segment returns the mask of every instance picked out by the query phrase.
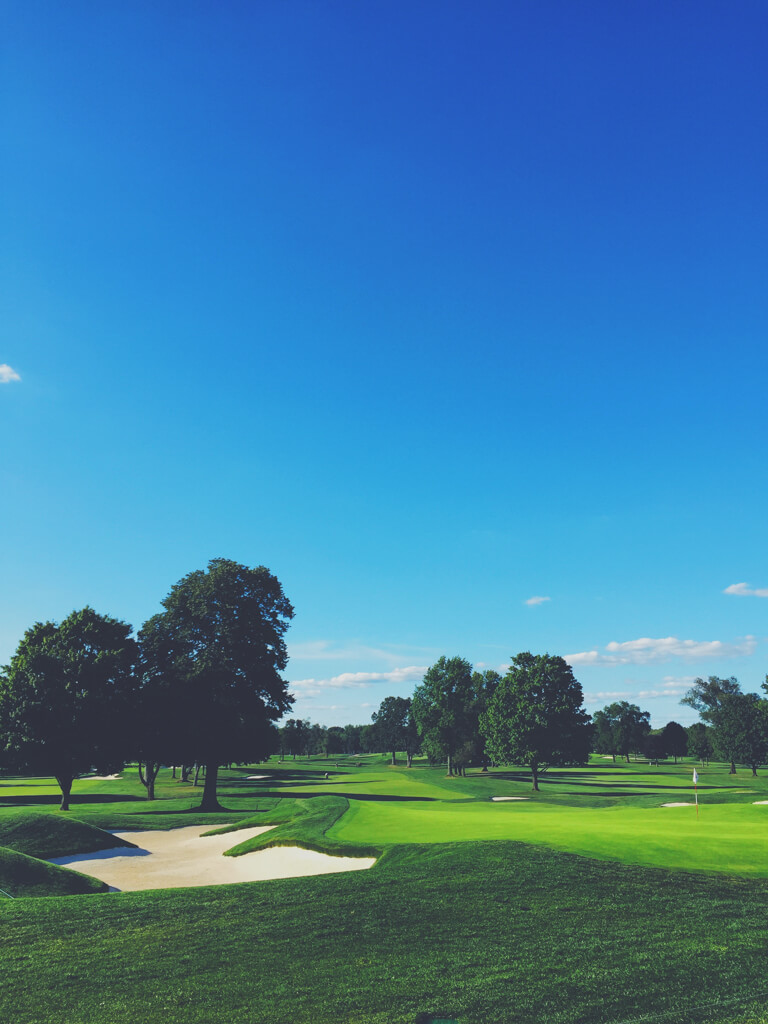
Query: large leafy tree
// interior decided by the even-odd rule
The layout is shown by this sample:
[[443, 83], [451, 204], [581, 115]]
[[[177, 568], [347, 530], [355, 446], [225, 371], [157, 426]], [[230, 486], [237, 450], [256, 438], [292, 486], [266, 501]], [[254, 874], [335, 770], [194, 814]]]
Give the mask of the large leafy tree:
[[643, 711], [636, 705], [621, 701], [606, 706], [594, 715], [594, 745], [596, 752], [613, 754], [615, 760], [616, 753], [622, 755], [629, 761], [630, 752], [643, 750], [645, 738], [650, 730], [650, 713]]
[[[713, 725], [718, 712], [722, 709], [723, 701], [729, 696], [742, 693], [738, 680], [734, 677], [723, 678], [714, 676], [710, 676], [706, 679], [698, 677], [694, 680], [694, 684], [681, 699], [680, 703], [696, 710], [704, 723]], [[730, 763], [730, 774], [736, 774], [736, 757], [726, 756]], [[726, 735], [721, 729], [721, 737]], [[719, 751], [723, 752], [722, 742]]]
[[413, 754], [418, 747], [418, 734], [411, 713], [411, 698], [391, 696], [385, 698], [372, 716], [372, 720], [375, 724], [378, 741], [382, 749], [391, 752], [392, 765], [396, 765], [396, 752], [400, 750], [406, 752], [407, 764], [411, 766]]
[[474, 711], [476, 695], [473, 680], [472, 666], [464, 658], [443, 656], [425, 672], [423, 681], [415, 690], [411, 705], [411, 712], [419, 734], [421, 747], [431, 762], [447, 761], [448, 775], [454, 774], [453, 758], [474, 737], [477, 721]]
[[685, 728], [680, 724], [675, 721], [670, 721], [664, 727], [662, 731], [664, 749], [666, 754], [672, 754], [676, 763], [678, 758], [683, 756], [687, 753], [688, 739], [688, 735]]
[[92, 768], [105, 773], [120, 769], [132, 751], [132, 728], [135, 691], [136, 642], [131, 638], [132, 626], [87, 607], [71, 614], [59, 624], [51, 621], [36, 623], [26, 631], [10, 663], [0, 674], [0, 749], [4, 748], [6, 760], [20, 768], [55, 777], [62, 793], [61, 810], [68, 810], [73, 779]]
[[712, 730], [711, 726], [707, 726], [703, 722], [699, 722], [687, 727], [687, 753], [703, 763], [708, 763], [713, 754], [713, 746], [711, 736]]
[[279, 749], [276, 723], [294, 702], [281, 673], [288, 663], [284, 635], [294, 612], [277, 578], [263, 566], [252, 568], [221, 558], [212, 560], [206, 569], [194, 571], [173, 586], [163, 602], [164, 611], [147, 621], [140, 632], [146, 676], [160, 679], [177, 696], [181, 713], [169, 743], [185, 763], [195, 762], [207, 766], [201, 810], [218, 809], [216, 790], [219, 765], [263, 758]]
[[524, 764], [531, 768], [533, 790], [539, 790], [538, 775], [549, 766], [584, 764], [588, 759], [591, 743], [591, 721], [583, 706], [583, 692], [570, 667], [561, 657], [523, 652], [514, 657], [507, 673], [498, 684], [481, 719], [488, 751], [494, 761], [501, 763]]
[[723, 695], [711, 717], [715, 750], [726, 760], [731, 763], [731, 774], [735, 773], [735, 761], [745, 763], [751, 768], [753, 776], [757, 774], [757, 769], [768, 760], [768, 702], [755, 694], [735, 692]]

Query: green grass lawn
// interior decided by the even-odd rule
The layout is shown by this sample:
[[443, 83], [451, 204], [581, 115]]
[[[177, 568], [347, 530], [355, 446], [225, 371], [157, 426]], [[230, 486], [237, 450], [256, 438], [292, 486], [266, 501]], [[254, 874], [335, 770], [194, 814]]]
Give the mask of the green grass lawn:
[[[298, 844], [335, 853], [383, 852], [371, 871], [198, 889], [8, 900], [1, 898], [0, 1020], [15, 1024], [115, 1024], [162, 1021], [168, 1024], [324, 1024], [412, 1024], [422, 1011], [467, 1023], [514, 1024], [768, 1023], [768, 808], [752, 804], [768, 797], [768, 779], [715, 766], [701, 772], [699, 820], [691, 808], [661, 808], [659, 804], [692, 799], [691, 765], [622, 765], [596, 759], [584, 769], [547, 772], [536, 795], [525, 773], [498, 770], [449, 780], [441, 769], [419, 764], [409, 771], [378, 758], [278, 761], [222, 772], [222, 813], [203, 815], [194, 809], [201, 793], [161, 772], [156, 802], [147, 802], [131, 768], [117, 781], [79, 780], [69, 816], [59, 811], [52, 781], [0, 778], [0, 844], [9, 858], [102, 841], [96, 828], [165, 828], [202, 822], [218, 825], [273, 824], [275, 829], [242, 845], [233, 832], [233, 856], [263, 845]], [[526, 802], [492, 803], [493, 795], [533, 796]], [[247, 781], [248, 774], [269, 775], [262, 781]]]

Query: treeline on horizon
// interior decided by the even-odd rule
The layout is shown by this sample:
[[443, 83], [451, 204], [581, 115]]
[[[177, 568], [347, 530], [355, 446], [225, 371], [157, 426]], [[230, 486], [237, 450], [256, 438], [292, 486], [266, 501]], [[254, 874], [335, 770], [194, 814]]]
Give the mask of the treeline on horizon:
[[223, 765], [261, 762], [271, 755], [325, 754], [405, 752], [409, 767], [418, 752], [432, 764], [446, 764], [448, 775], [464, 775], [468, 766], [514, 765], [528, 768], [536, 791], [539, 775], [550, 767], [586, 764], [591, 751], [616, 757], [639, 753], [651, 760], [688, 753], [704, 761], [714, 757], [751, 766], [753, 773], [768, 760], [768, 699], [742, 692], [737, 679], [697, 679], [681, 702], [699, 711], [701, 722], [687, 730], [673, 721], [660, 731], [650, 729], [650, 714], [627, 702], [612, 703], [590, 717], [584, 708], [582, 687], [563, 657], [522, 652], [514, 656], [506, 673], [477, 671], [463, 657], [441, 657], [428, 670], [410, 698], [387, 696], [367, 725], [325, 728], [290, 718], [277, 729], [295, 701], [282, 674], [288, 662], [284, 634], [294, 613], [278, 579], [262, 565], [253, 569], [226, 559], [213, 559], [205, 570], [192, 571], [169, 590], [161, 612], [144, 623], [134, 639], [132, 626], [86, 607], [59, 623], [39, 621], [27, 630], [9, 664], [0, 670], [0, 768], [55, 777], [62, 793], [61, 809], [68, 809], [73, 779], [91, 770], [110, 774], [135, 761], [150, 800], [161, 764], [203, 767], [205, 782], [200, 810], [219, 810], [216, 792], [218, 769]]
[[[748, 765], [754, 775], [768, 760], [768, 700], [753, 693], [743, 693], [737, 678], [697, 678], [680, 703], [698, 711], [702, 720], [686, 727], [673, 720], [661, 728], [651, 729], [649, 712], [627, 701], [614, 702], [595, 712], [588, 722], [574, 713], [581, 691], [564, 659], [523, 653], [514, 658], [509, 681], [493, 670], [475, 671], [464, 658], [442, 658], [430, 668], [412, 698], [386, 696], [368, 724], [325, 727], [302, 719], [289, 719], [280, 730], [280, 756], [326, 757], [387, 752], [395, 765], [397, 753], [405, 754], [409, 768], [415, 755], [424, 754], [431, 764], [446, 764], [448, 774], [463, 775], [467, 768], [509, 764], [530, 766], [534, 777], [549, 767], [583, 764], [587, 760], [579, 746], [588, 737], [588, 751], [629, 762], [632, 755], [654, 764], [667, 758], [692, 757], [706, 765], [714, 758], [728, 763], [733, 774], [737, 763]], [[554, 671], [559, 678], [556, 686], [544, 676]], [[574, 700], [562, 703], [568, 692]], [[553, 708], [553, 696], [562, 704]]]

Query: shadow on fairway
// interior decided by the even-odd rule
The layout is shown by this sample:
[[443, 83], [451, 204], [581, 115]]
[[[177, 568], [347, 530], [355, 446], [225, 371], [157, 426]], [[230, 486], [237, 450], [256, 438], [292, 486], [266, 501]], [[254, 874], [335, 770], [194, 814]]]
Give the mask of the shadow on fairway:
[[[258, 794], [259, 799], [269, 796], [300, 799], [312, 799], [316, 797], [345, 797], [351, 800], [360, 801], [389, 802], [441, 802], [436, 797], [416, 796], [363, 794], [335, 791], [319, 790], [308, 792], [268, 793]], [[227, 799], [235, 799], [254, 796], [256, 794], [236, 793], [227, 793]]]
[[[138, 795], [122, 794], [86, 794], [76, 793], [71, 796], [70, 801], [71, 809], [84, 804], [105, 804], [131, 802], [143, 802], [144, 798]], [[61, 801], [61, 794], [51, 794], [49, 795], [29, 795], [9, 797], [0, 796], [0, 806], [26, 806], [59, 805]]]

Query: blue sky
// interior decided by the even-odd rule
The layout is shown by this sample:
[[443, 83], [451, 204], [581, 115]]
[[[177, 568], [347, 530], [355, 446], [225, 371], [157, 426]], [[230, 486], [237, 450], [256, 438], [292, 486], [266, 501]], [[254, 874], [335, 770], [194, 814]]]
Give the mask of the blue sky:
[[272, 569], [297, 609], [288, 635], [296, 713], [326, 724], [366, 721], [385, 695], [411, 693], [426, 666], [445, 653], [497, 668], [520, 650], [568, 655], [593, 710], [617, 697], [641, 703], [657, 725], [696, 718], [677, 701], [695, 675], [734, 675], [755, 691], [768, 671], [766, 520], [766, 371], [768, 192], [768, 10], [762, 2], [396, 2], [69, 2], [9, 0], [0, 9], [0, 220], [0, 371], [2, 582], [0, 590], [0, 661], [7, 661], [27, 626], [88, 604], [140, 626], [178, 578], [217, 555]]

